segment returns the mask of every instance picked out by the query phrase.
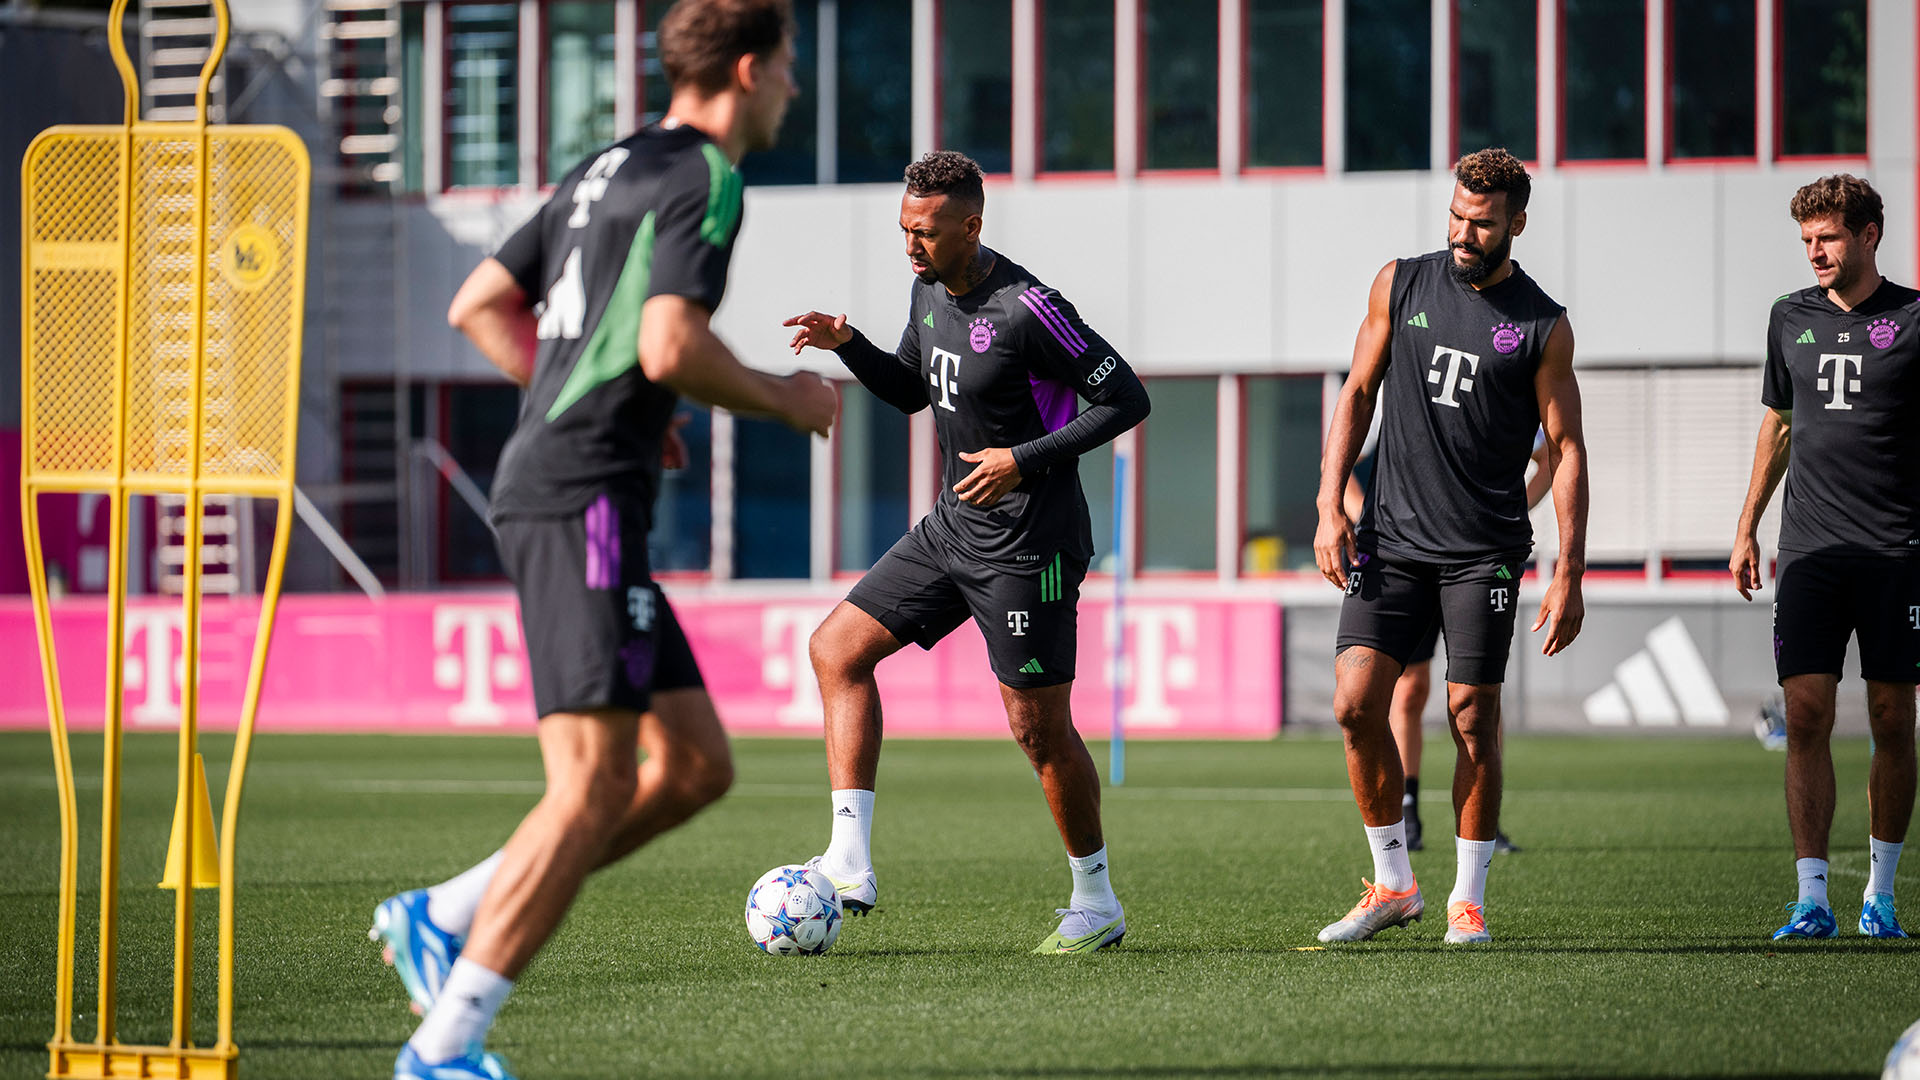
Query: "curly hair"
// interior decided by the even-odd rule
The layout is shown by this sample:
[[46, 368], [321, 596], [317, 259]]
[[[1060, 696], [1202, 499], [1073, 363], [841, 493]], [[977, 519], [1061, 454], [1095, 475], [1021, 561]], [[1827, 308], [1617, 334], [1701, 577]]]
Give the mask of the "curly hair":
[[1521, 161], [1504, 148], [1487, 148], [1462, 156], [1454, 169], [1456, 182], [1473, 194], [1507, 193], [1506, 207], [1509, 218], [1526, 210], [1530, 196], [1531, 184], [1529, 175]]
[[672, 87], [690, 86], [705, 94], [717, 94], [730, 86], [733, 64], [743, 55], [766, 57], [797, 32], [790, 0], [682, 0], [674, 5], [661, 22], [658, 41], [661, 61]]
[[908, 166], [904, 175], [908, 194], [918, 197], [937, 195], [946, 195], [976, 211], [984, 207], [983, 173], [979, 164], [965, 154], [955, 151], [931, 151]]
[[1790, 201], [1790, 214], [1796, 222], [1803, 223], [1811, 218], [1839, 213], [1848, 231], [1857, 235], [1871, 222], [1884, 235], [1883, 205], [1881, 197], [1869, 183], [1859, 177], [1843, 173], [1822, 177], [1798, 189]]

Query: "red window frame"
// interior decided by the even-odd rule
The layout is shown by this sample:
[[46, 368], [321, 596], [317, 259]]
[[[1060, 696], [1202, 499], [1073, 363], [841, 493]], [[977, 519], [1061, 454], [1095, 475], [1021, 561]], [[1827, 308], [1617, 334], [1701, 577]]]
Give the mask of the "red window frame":
[[[1568, 169], [1602, 169], [1643, 168], [1651, 163], [1648, 151], [1648, 135], [1642, 122], [1642, 153], [1640, 157], [1571, 159], [1567, 156], [1567, 112], [1566, 103], [1567, 33], [1566, 0], [1552, 0], [1557, 5], [1555, 24], [1556, 89], [1554, 105], [1556, 112], [1555, 145], [1553, 151], [1556, 167]], [[1642, 19], [1641, 54], [1643, 59], [1641, 109], [1643, 117], [1647, 107], [1644, 98], [1646, 78], [1645, 59], [1646, 44], [1651, 27], [1651, 16], [1647, 11], [1647, 0], [1642, 0]]]
[[[1324, 0], [1321, 6], [1319, 45], [1322, 61], [1320, 80], [1319, 135], [1318, 140], [1320, 163], [1315, 165], [1275, 166], [1250, 164], [1251, 130], [1250, 111], [1244, 105], [1240, 111], [1238, 128], [1240, 175], [1251, 177], [1299, 177], [1322, 176], [1326, 175], [1326, 90], [1325, 57], [1327, 38], [1327, 6], [1344, 0]], [[1238, 77], [1237, 92], [1243, 103], [1251, 99], [1253, 93], [1249, 77], [1251, 56], [1251, 0], [1238, 0], [1240, 7], [1240, 25]]]
[[1759, 82], [1761, 59], [1758, 54], [1759, 20], [1766, 17], [1769, 0], [1754, 0], [1754, 65], [1751, 97], [1753, 104], [1753, 153], [1749, 155], [1727, 155], [1692, 157], [1678, 157], [1674, 151], [1676, 56], [1674, 29], [1676, 0], [1668, 0], [1663, 9], [1666, 30], [1663, 36], [1662, 75], [1663, 100], [1660, 105], [1664, 117], [1662, 159], [1663, 164], [1684, 167], [1715, 166], [1758, 163], [1761, 131], [1759, 108], [1760, 93]]
[[1117, 113], [1118, 89], [1118, 20], [1113, 28], [1115, 78], [1110, 90], [1110, 100], [1114, 103], [1115, 113], [1111, 118], [1114, 163], [1105, 170], [1048, 170], [1045, 163], [1046, 105], [1046, 0], [1035, 0], [1034, 94], [1035, 122], [1031, 149], [1035, 181], [1083, 181], [1091, 179], [1115, 179], [1118, 175], [1118, 139], [1119, 129]]

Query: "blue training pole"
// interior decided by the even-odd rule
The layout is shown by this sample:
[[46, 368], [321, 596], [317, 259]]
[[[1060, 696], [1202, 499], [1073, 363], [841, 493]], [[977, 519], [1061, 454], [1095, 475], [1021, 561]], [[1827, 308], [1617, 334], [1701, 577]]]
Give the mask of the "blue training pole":
[[1114, 458], [1113, 483], [1113, 543], [1115, 558], [1114, 575], [1113, 630], [1110, 636], [1111, 710], [1110, 783], [1115, 786], [1123, 785], [1125, 776], [1125, 749], [1123, 719], [1126, 626], [1124, 618], [1124, 600], [1128, 551], [1125, 527], [1125, 507], [1128, 457], [1116, 446]]

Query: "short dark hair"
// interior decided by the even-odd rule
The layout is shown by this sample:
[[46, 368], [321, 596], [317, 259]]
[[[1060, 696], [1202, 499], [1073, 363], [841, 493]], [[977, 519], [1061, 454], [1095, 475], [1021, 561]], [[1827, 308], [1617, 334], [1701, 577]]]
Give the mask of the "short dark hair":
[[796, 33], [790, 0], [679, 0], [662, 20], [658, 36], [661, 61], [672, 88], [690, 87], [708, 95], [720, 93], [731, 84], [733, 64], [743, 55], [763, 56], [772, 52]]
[[1790, 203], [1790, 214], [1796, 222], [1803, 223], [1811, 218], [1839, 213], [1848, 231], [1857, 235], [1870, 223], [1876, 225], [1884, 236], [1883, 199], [1869, 183], [1859, 177], [1843, 173], [1822, 177], [1798, 189]]
[[904, 176], [908, 194], [918, 197], [946, 195], [978, 211], [984, 208], [983, 173], [978, 163], [963, 153], [948, 150], [930, 152], [908, 166]]
[[1510, 218], [1526, 209], [1530, 196], [1530, 177], [1521, 161], [1504, 148], [1487, 148], [1462, 156], [1454, 169], [1456, 181], [1468, 191], [1476, 194], [1507, 193], [1506, 208]]

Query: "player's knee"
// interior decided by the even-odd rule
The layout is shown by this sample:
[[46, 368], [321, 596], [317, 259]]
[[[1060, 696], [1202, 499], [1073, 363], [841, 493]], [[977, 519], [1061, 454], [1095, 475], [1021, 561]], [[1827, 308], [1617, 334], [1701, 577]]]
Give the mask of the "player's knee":
[[680, 773], [676, 783], [681, 801], [689, 812], [702, 808], [718, 800], [731, 788], [735, 778], [735, 770], [729, 753], [722, 753], [718, 757], [704, 756]]
[[1499, 719], [1497, 705], [1490, 706], [1471, 699], [1454, 710], [1451, 719], [1452, 727], [1461, 746], [1474, 759], [1490, 758], [1498, 753]]
[[831, 620], [815, 630], [809, 639], [809, 658], [819, 681], [824, 684], [857, 680], [871, 674], [872, 667], [862, 663], [857, 654], [839, 634], [830, 633]]
[[1381, 718], [1376, 709], [1370, 707], [1365, 695], [1336, 692], [1334, 703], [1335, 719], [1343, 729], [1349, 732], [1368, 730], [1379, 725]]
[[1790, 690], [1786, 696], [1786, 730], [1790, 745], [1802, 745], [1810, 740], [1824, 740], [1830, 737], [1834, 721], [1832, 703], [1821, 695], [1813, 693], [1796, 693]]

